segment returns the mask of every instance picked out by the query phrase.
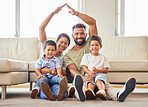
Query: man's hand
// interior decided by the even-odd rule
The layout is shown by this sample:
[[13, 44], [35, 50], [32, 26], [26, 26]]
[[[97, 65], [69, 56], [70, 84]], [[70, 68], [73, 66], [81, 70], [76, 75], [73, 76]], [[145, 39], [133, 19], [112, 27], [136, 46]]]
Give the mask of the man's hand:
[[72, 8], [66, 3], [66, 5], [70, 11], [68, 12], [71, 13], [73, 15], [77, 15], [77, 11], [76, 11]]
[[43, 75], [42, 74], [38, 75], [37, 81], [38, 80], [40, 80], [38, 79], [45, 77], [43, 78], [47, 78]]
[[59, 7], [52, 12], [57, 13], [62, 10], [62, 8], [67, 4], [65, 4]]

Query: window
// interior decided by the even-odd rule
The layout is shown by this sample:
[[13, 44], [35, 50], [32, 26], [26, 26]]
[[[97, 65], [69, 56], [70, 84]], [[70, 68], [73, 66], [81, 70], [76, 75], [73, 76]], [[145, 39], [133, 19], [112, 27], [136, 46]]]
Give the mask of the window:
[[[49, 14], [53, 11], [59, 6], [61, 6], [66, 3], [67, 3], [76, 10], [78, 9], [78, 4], [77, 0], [58, 0], [60, 1], [54, 0], [21, 0], [20, 3], [20, 36], [23, 37], [38, 37], [39, 33], [39, 27], [40, 25]], [[72, 34], [72, 26], [77, 23], [78, 20], [77, 17], [73, 16], [72, 15], [68, 13], [68, 10], [66, 6], [59, 12], [59, 13], [54, 15], [49, 23], [46, 28], [46, 32], [47, 36], [53, 37], [57, 37], [59, 33], [66, 33], [70, 35]]]
[[119, 35], [128, 36], [139, 36], [148, 35], [148, 29], [147, 31], [148, 21], [148, 17], [147, 12], [148, 8], [147, 3], [148, 5], [148, 0], [118, 0], [118, 4], [119, 8], [118, 9], [119, 15], [118, 20], [119, 18], [118, 23]]
[[[0, 37], [38, 37], [39, 33], [39, 27], [40, 25], [47, 16], [59, 6], [63, 5], [63, 4], [67, 3], [76, 10], [78, 10], [79, 6], [77, 5], [81, 3], [80, 0], [36, 0], [0, 0], [0, 11], [1, 15], [0, 26], [1, 31], [0, 33]], [[72, 30], [72, 26], [78, 22], [78, 18], [68, 13], [68, 10], [66, 6], [58, 13], [59, 14], [54, 15], [49, 24], [47, 25], [46, 30], [47, 36], [53, 37], [57, 37], [59, 33], [66, 33], [70, 35], [71, 35]]]
[[0, 15], [1, 13], [0, 18], [0, 37], [14, 37], [15, 31], [15, 0], [0, 0]]

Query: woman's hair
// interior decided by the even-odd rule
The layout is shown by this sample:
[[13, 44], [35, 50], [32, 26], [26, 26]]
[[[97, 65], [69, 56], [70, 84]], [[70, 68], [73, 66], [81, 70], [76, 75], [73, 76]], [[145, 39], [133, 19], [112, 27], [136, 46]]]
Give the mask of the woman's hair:
[[90, 39], [89, 42], [89, 46], [91, 42], [91, 41], [95, 40], [99, 42], [100, 46], [102, 45], [102, 40], [100, 36], [93, 35]]
[[54, 46], [56, 51], [56, 43], [52, 40], [47, 40], [44, 45], [44, 49], [46, 49], [47, 46]]
[[68, 40], [68, 47], [70, 44], [70, 40], [69, 36], [65, 33], [63, 33], [59, 34], [59, 36], [57, 38], [57, 40], [58, 42], [60, 38], [63, 37], [67, 38]]

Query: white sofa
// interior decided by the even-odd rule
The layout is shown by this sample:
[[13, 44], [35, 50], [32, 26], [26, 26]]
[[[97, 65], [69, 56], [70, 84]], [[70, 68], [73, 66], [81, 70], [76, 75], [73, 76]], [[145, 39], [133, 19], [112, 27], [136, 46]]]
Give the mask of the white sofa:
[[6, 86], [11, 85], [19, 84], [23, 83], [27, 83], [28, 81], [28, 69], [29, 67], [28, 62], [37, 60], [39, 51], [39, 47], [38, 46], [39, 42], [37, 38], [0, 38], [0, 86], [2, 87], [2, 91], [1, 98], [4, 99], [6, 98]]
[[[148, 83], [148, 78], [147, 80], [148, 74], [148, 37], [146, 36], [139, 37], [134, 36], [136, 37], [102, 37], [103, 43], [103, 47], [100, 52], [108, 57], [111, 68], [108, 73], [107, 76], [108, 81], [112, 83], [124, 83], [127, 79], [131, 77], [135, 77], [137, 81], [137, 83]], [[38, 58], [42, 55], [41, 50], [40, 43], [38, 39], [39, 38], [0, 38], [0, 86], [2, 86], [2, 93], [1, 98], [4, 99], [6, 98], [6, 86], [30, 82], [31, 86], [30, 88], [32, 88], [32, 82], [36, 82], [37, 81], [37, 77], [35, 73], [35, 63]], [[65, 52], [74, 45], [73, 39], [71, 43], [71, 44]], [[55, 40], [55, 37], [50, 39]]]

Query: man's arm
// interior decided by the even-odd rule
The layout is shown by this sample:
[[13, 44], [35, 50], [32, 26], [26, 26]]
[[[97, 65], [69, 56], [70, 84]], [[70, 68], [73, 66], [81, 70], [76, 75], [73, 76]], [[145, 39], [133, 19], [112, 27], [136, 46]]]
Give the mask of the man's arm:
[[90, 37], [94, 35], [98, 35], [97, 27], [96, 24], [96, 20], [93, 18], [85, 14], [81, 13], [77, 11], [76, 11], [67, 4], [66, 4], [70, 11], [68, 12], [71, 13], [73, 15], [75, 15], [79, 17], [81, 19], [86, 23], [89, 25], [89, 35]]
[[94, 76], [90, 75], [85, 76], [83, 75], [79, 72], [78, 72], [76, 67], [75, 64], [71, 64], [66, 67], [68, 68], [70, 72], [73, 77], [76, 75], [80, 75], [83, 79], [84, 82], [89, 81], [94, 81], [93, 78], [93, 77]]
[[83, 78], [83, 75], [79, 72], [77, 70], [77, 66], [76, 68], [75, 64], [71, 64], [67, 66], [68, 69], [73, 77], [78, 74], [79, 76], [80, 74]]

